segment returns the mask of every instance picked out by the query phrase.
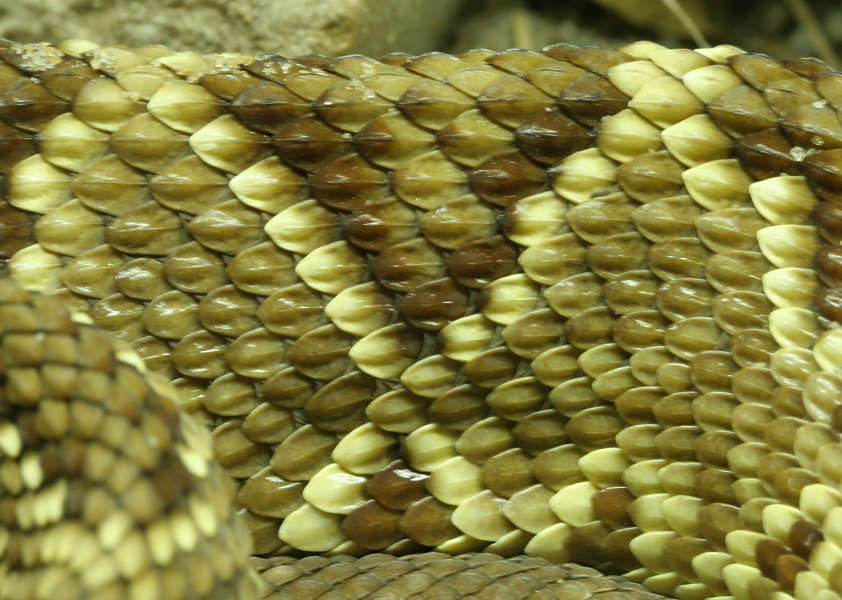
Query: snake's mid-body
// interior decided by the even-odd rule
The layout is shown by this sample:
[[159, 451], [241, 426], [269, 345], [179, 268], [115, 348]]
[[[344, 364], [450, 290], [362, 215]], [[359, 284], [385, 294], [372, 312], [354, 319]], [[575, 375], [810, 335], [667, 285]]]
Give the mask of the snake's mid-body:
[[842, 76], [811, 59], [781, 63], [728, 46], [690, 52], [640, 42], [617, 51], [556, 45], [543, 50], [365, 58], [202, 56], [159, 48], [107, 48], [76, 40], [57, 46], [0, 44], [0, 270], [0, 598], [90, 599], [313, 597], [565, 597], [648, 593], [633, 584], [561, 563], [576, 562], [685, 600], [705, 598], [831, 600], [842, 594], [842, 375], [842, 125]]

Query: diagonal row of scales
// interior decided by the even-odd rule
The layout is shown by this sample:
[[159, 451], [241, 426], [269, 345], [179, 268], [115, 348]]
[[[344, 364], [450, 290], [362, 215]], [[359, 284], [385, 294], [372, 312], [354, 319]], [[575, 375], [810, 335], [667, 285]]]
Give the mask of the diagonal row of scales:
[[[842, 75], [811, 59], [781, 63], [728, 46], [690, 51], [637, 42], [618, 51], [552, 46], [543, 50], [366, 58], [203, 56], [156, 47], [127, 49], [74, 41], [54, 46], [0, 46], [0, 256], [12, 281], [30, 290], [53, 294], [134, 349], [149, 371], [173, 381], [181, 408], [211, 429], [214, 455], [238, 484], [240, 512], [252, 534], [255, 553], [486, 552], [579, 562], [685, 600], [708, 598], [830, 600], [842, 595], [842, 376], [842, 125]], [[24, 468], [27, 454], [0, 433], [0, 545], [37, 548], [49, 530], [72, 518], [115, 546], [130, 538], [146, 561], [133, 573], [104, 558], [95, 583], [115, 586], [168, 563], [157, 542], [180, 551], [193, 513], [182, 511], [177, 525], [149, 530], [173, 516], [125, 499], [126, 490], [151, 476], [128, 458], [122, 437], [85, 422], [84, 397], [36, 405], [43, 383], [25, 367], [26, 353], [6, 352], [6, 401], [25, 419], [54, 410], [66, 416], [60, 435], [82, 440], [91, 471], [63, 473], [44, 452], [35, 462], [94, 491], [101, 510], [32, 518], [43, 483]], [[6, 555], [0, 570], [21, 569], [19, 557]], [[47, 443], [33, 433], [23, 444]]]

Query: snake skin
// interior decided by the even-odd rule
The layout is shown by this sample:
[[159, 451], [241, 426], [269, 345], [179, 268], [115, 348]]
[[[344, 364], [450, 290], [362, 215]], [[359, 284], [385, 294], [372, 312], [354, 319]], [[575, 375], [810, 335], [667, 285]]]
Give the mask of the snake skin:
[[204, 56], [157, 47], [105, 48], [77, 40], [55, 46], [0, 43], [0, 271], [0, 497], [0, 599], [212, 598], [573, 598], [670, 595], [683, 600], [836, 600], [842, 593], [842, 244], [842, 76], [813, 58], [780, 62], [726, 45], [692, 52], [640, 42], [615, 51], [554, 45], [543, 50], [367, 58]]

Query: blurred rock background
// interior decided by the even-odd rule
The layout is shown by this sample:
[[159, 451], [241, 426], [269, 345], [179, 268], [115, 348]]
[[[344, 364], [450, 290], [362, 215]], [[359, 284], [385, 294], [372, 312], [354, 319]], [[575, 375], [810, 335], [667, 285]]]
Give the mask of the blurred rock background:
[[[160, 43], [179, 49], [296, 55], [311, 52], [336, 55], [353, 52], [380, 54], [399, 50], [415, 53], [436, 49], [456, 52], [471, 48], [539, 47], [556, 41], [615, 46], [639, 39], [653, 39], [669, 46], [696, 46], [686, 27], [657, 0], [145, 0], [23, 0], [0, 4], [0, 36], [22, 41], [88, 38], [100, 43], [134, 45]], [[835, 48], [842, 48], [842, 3], [837, 0], [680, 0], [680, 4], [711, 44], [728, 42], [783, 58], [822, 54], [833, 61]]]

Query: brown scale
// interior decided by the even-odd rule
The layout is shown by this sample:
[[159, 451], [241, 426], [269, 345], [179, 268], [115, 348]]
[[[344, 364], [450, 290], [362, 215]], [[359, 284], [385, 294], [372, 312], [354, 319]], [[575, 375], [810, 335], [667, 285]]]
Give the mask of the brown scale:
[[446, 201], [436, 208], [425, 213], [419, 220], [420, 230], [429, 241], [442, 248], [454, 250], [481, 238], [493, 236], [497, 231], [496, 214], [492, 209], [475, 197], [466, 195], [459, 198]]
[[599, 199], [595, 199], [574, 207], [567, 212], [566, 217], [567, 222], [577, 235], [588, 242], [594, 243], [604, 239], [614, 234], [624, 233], [633, 229], [630, 217], [634, 207], [625, 196], [619, 194], [615, 196], [609, 196]]
[[[43, 259], [67, 264], [47, 272], [63, 299], [135, 346], [149, 368], [177, 381], [185, 409], [212, 426], [217, 457], [240, 482], [239, 498], [257, 553], [280, 550], [279, 521], [304, 508], [310, 478], [326, 466], [364, 473], [363, 498], [349, 514], [328, 515], [345, 540], [358, 547], [404, 554], [428, 545], [516, 554], [548, 543], [507, 525], [500, 539], [474, 540], [457, 529], [461, 512], [429, 495], [426, 471], [415, 466], [414, 432], [435, 427], [442, 462], [455, 455], [467, 459], [484, 495], [469, 506], [514, 511], [526, 490], [543, 503], [566, 486], [596, 477], [595, 522], [571, 527], [563, 546], [572, 557], [620, 573], [640, 567], [631, 548], [640, 531], [626, 508], [636, 495], [664, 491], [701, 498], [697, 538], [679, 536], [665, 545], [666, 565], [680, 581], [697, 581], [693, 558], [711, 550], [726, 552], [725, 535], [736, 526], [763, 532], [762, 508], [773, 500], [797, 506], [803, 487], [837, 475], [828, 456], [832, 430], [801, 429], [817, 406], [807, 349], [779, 348], [766, 325], [771, 306], [761, 276], [772, 268], [755, 245], [757, 230], [769, 224], [751, 209], [742, 183], [724, 182], [727, 205], [701, 206], [719, 199], [715, 190], [684, 189], [683, 165], [662, 148], [626, 159], [600, 184], [560, 162], [591, 145], [601, 120], [622, 111], [641, 84], [622, 68], [661, 69], [676, 78], [714, 63], [748, 83], [710, 92], [723, 70], [695, 83], [712, 122], [733, 138], [741, 167], [757, 180], [802, 172], [819, 199], [812, 222], [826, 243], [815, 263], [826, 286], [815, 299], [822, 317], [835, 322], [838, 173], [835, 146], [842, 137], [831, 107], [842, 95], [833, 73], [810, 61], [781, 64], [753, 54], [723, 59], [635, 44], [625, 52], [553, 46], [540, 53], [475, 51], [455, 58], [445, 55], [285, 59], [272, 56], [203, 73], [199, 55], [173, 55], [163, 49], [99, 49], [73, 57], [56, 52], [30, 63], [4, 44], [0, 50], [0, 114], [9, 182], [0, 227], [22, 228], [1, 257], [5, 261], [37, 239]], [[143, 478], [126, 461], [150, 465], [155, 455], [126, 424], [138, 411], [113, 419], [81, 405], [71, 412], [73, 430], [92, 438], [106, 421], [104, 451], [86, 463], [126, 498], [134, 519], [155, 511], [147, 480], [168, 500], [179, 496], [188, 476]], [[305, 559], [302, 573], [332, 568], [319, 582], [280, 565], [267, 581], [292, 585], [285, 592], [361, 590], [380, 579], [395, 593], [497, 593], [512, 566], [448, 586], [421, 570], [406, 583], [389, 583], [407, 566], [383, 566], [356, 588], [350, 583], [358, 567], [330, 566], [332, 559]], [[93, 155], [90, 164], [48, 183], [46, 205], [28, 196], [29, 174], [65, 158], [51, 136], [30, 137], [68, 109], [83, 123], [108, 134], [112, 155]], [[790, 530], [789, 548], [763, 563], [763, 576], [747, 584], [752, 598], [791, 589], [823, 532], [805, 521]], [[167, 597], [180, 597], [187, 584], [207, 595], [218, 564], [200, 560], [193, 568], [167, 570]], [[58, 385], [62, 379], [11, 372], [14, 401], [31, 401], [40, 385]], [[43, 411], [21, 420], [22, 434], [68, 429], [45, 401]], [[191, 80], [183, 115], [172, 102], [157, 86], [177, 74]], [[415, 371], [403, 371], [421, 359], [449, 382], [427, 398]], [[368, 458], [349, 457], [345, 447], [373, 432], [392, 441]], [[84, 515], [92, 523], [117, 510], [111, 493], [92, 498]], [[601, 459], [620, 447], [617, 461], [668, 461], [648, 476]], [[675, 111], [651, 101], [638, 112], [653, 122], [672, 125]], [[289, 207], [300, 235], [264, 224]], [[603, 593], [602, 584], [575, 584], [563, 596]], [[347, 297], [370, 302], [371, 321], [357, 316]], [[95, 400], [108, 396], [100, 378], [85, 375]], [[282, 195], [265, 200], [262, 177], [283, 188]], [[38, 151], [40, 157], [19, 177], [17, 163]], [[722, 581], [705, 582], [712, 594], [729, 593]], [[15, 508], [3, 505], [3, 523], [16, 520]], [[337, 240], [344, 250], [312, 254]], [[69, 465], [81, 450], [61, 446]], [[129, 407], [116, 390], [109, 406]], [[37, 204], [36, 218], [18, 211]], [[794, 146], [809, 148], [801, 162]], [[759, 446], [767, 455], [746, 458]], [[535, 298], [516, 297], [529, 287]]]
[[[227, 187], [227, 180], [223, 174], [209, 166], [193, 154], [184, 158], [170, 163], [150, 178], [148, 183], [149, 191], [158, 202], [169, 208], [191, 214], [199, 214], [209, 206], [217, 204], [230, 197]], [[120, 169], [115, 163], [114, 170]], [[145, 182], [137, 181], [138, 186]]]
[[684, 168], [666, 151], [644, 154], [625, 163], [618, 168], [618, 182], [626, 194], [633, 199], [642, 203], [680, 194], [682, 190], [681, 174]]

